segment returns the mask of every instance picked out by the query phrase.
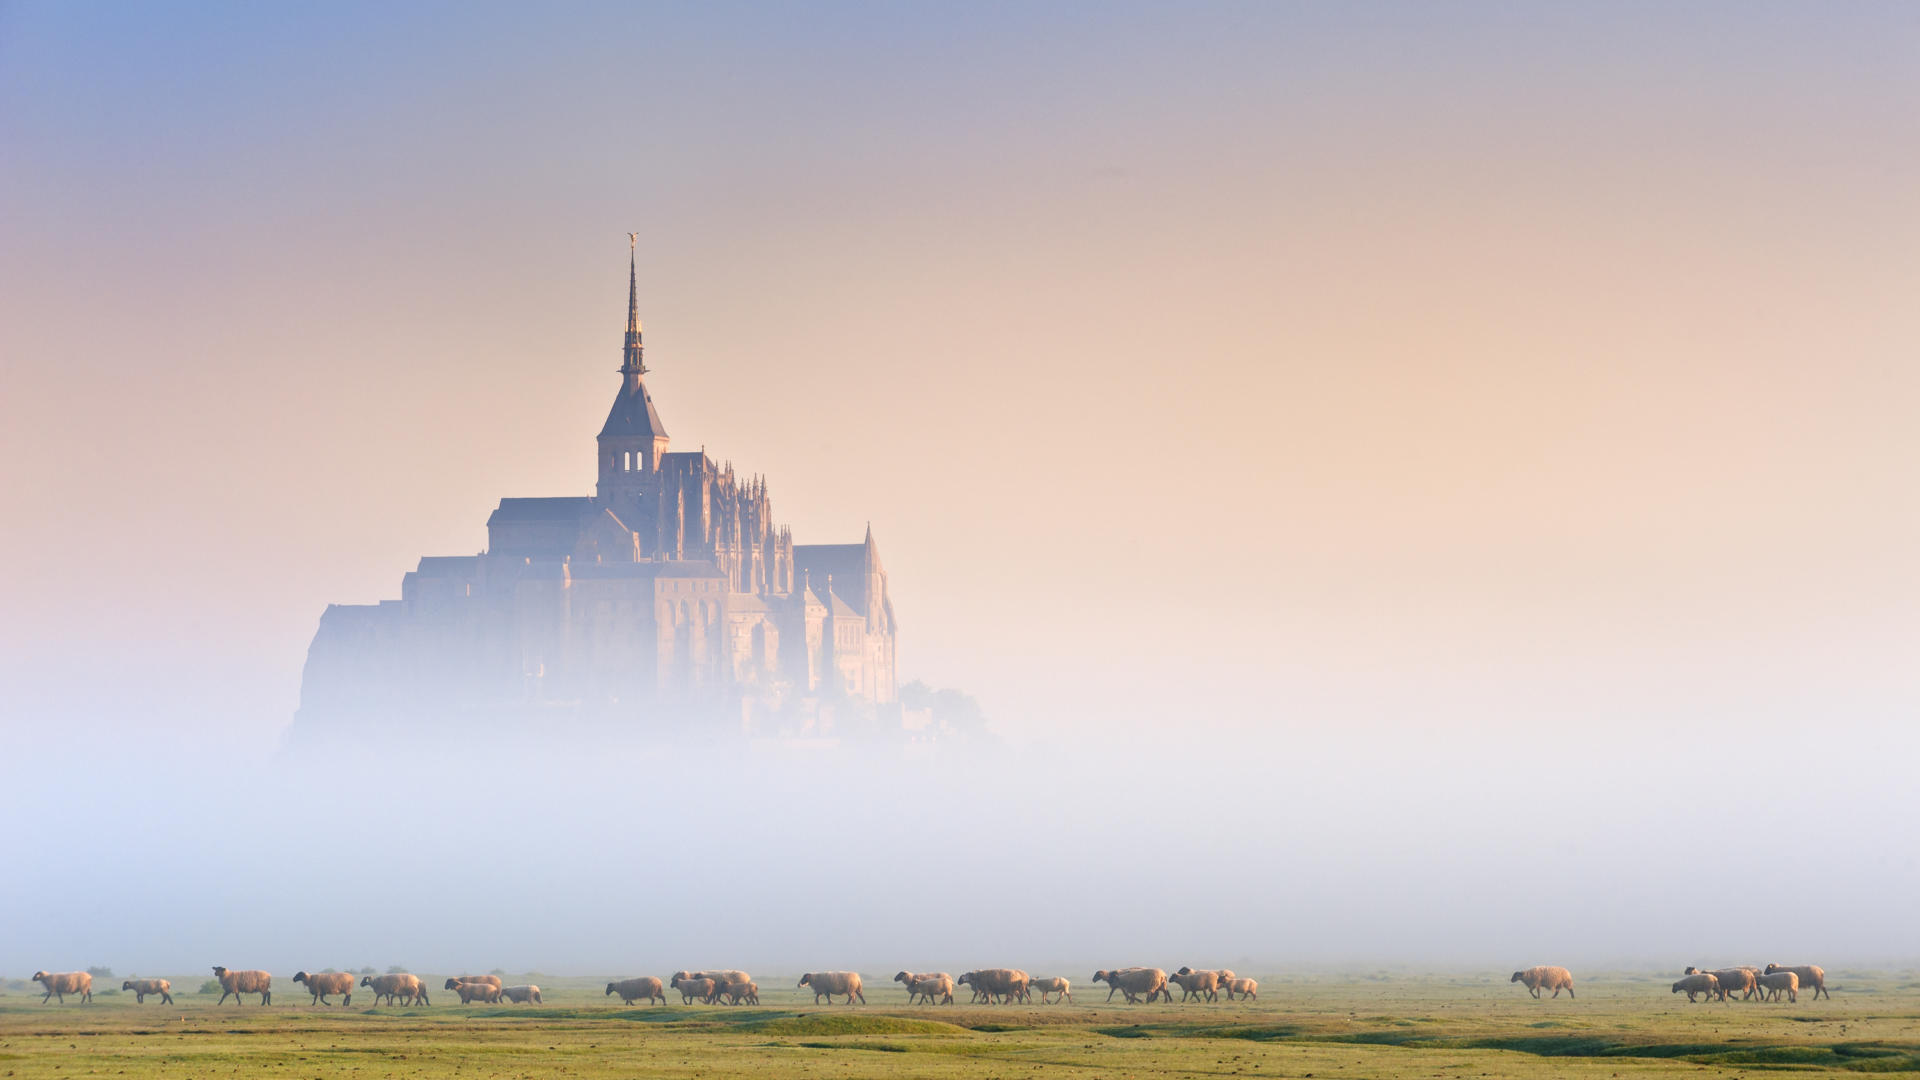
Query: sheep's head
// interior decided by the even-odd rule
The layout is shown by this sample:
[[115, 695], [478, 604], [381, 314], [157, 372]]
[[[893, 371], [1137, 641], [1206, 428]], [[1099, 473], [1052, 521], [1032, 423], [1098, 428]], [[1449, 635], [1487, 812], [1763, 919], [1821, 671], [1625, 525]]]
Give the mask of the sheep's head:
[[1773, 963], [1768, 963], [1764, 969], [1764, 973], [1768, 974], [1772, 974], [1781, 969], [1780, 965]]
[[122, 991], [131, 990], [132, 988], [132, 984], [130, 980], [123, 982]]
[[211, 969], [217, 978], [224, 978], [228, 971], [225, 967], [216, 965]]
[[38, 971], [32, 976], [30, 981], [45, 981], [48, 977], [48, 973], [42, 970], [43, 971]]
[[1524, 972], [1517, 971], [1512, 974], [1509, 983], [1521, 981], [1524, 976]]
[[909, 977], [908, 973], [903, 970], [895, 975], [893, 981], [904, 983], [908, 981]]
[[800, 986], [805, 986], [809, 985], [813, 977], [812, 973], [804, 973], [798, 984]]

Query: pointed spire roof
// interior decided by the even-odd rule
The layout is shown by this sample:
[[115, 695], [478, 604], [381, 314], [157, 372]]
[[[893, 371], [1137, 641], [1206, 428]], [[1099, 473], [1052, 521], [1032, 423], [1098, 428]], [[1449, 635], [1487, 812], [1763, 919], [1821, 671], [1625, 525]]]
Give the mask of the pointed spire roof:
[[637, 311], [637, 233], [630, 233], [630, 271], [629, 310], [621, 369], [622, 386], [599, 436], [626, 437], [667, 438], [667, 434], [642, 379], [647, 370], [644, 366], [641, 323]]

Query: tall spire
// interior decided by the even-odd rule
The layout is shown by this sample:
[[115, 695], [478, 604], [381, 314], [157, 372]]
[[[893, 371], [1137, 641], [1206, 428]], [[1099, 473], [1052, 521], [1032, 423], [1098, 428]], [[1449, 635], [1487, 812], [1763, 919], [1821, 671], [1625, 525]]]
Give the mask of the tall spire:
[[630, 231], [630, 269], [629, 314], [625, 336], [623, 363], [620, 371], [632, 383], [647, 372], [643, 360], [642, 329], [637, 310], [637, 233]]

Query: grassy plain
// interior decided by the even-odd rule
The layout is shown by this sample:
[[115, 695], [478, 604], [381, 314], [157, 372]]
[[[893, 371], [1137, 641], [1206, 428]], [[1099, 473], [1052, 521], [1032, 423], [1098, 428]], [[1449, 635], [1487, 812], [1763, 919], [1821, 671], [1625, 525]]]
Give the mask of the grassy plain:
[[17, 989], [0, 997], [0, 1078], [136, 1077], [472, 1078], [797, 1077], [1207, 1077], [1596, 1077], [1920, 1074], [1920, 976], [1835, 972], [1833, 1001], [1692, 1005], [1666, 989], [1672, 978], [1582, 978], [1579, 999], [1534, 1001], [1502, 975], [1265, 978], [1259, 1003], [1122, 1005], [1075, 977], [1079, 1001], [1070, 1005], [905, 1007], [903, 991], [876, 971], [866, 1006], [819, 1007], [787, 977], [762, 977], [762, 1007], [621, 1005], [600, 995], [606, 980], [537, 978], [545, 991], [545, 1006], [460, 1006], [450, 993], [419, 1009], [314, 1007], [290, 979], [276, 978], [276, 1004], [215, 1007], [194, 975], [175, 979], [177, 1005], [135, 1004], [131, 994], [97, 994], [93, 1005], [47, 1005]]

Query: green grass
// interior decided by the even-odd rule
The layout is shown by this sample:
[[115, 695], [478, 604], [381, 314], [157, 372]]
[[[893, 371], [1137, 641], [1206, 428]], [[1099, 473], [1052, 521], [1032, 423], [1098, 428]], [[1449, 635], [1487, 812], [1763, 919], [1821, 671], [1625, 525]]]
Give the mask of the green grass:
[[628, 1007], [600, 995], [605, 979], [541, 979], [548, 1003], [538, 1007], [461, 1006], [450, 1002], [414, 1009], [314, 1007], [286, 986], [273, 1007], [214, 1005], [212, 998], [184, 992], [173, 1006], [135, 1005], [131, 995], [100, 995], [93, 1005], [41, 1006], [35, 993], [0, 994], [0, 1078], [147, 1077], [462, 1078], [809, 1077], [1011, 1077], [1038, 1073], [1073, 1078], [1170, 1077], [1590, 1077], [1594, 1078], [1920, 1075], [1920, 982], [1912, 975], [1836, 978], [1836, 999], [1795, 1005], [1689, 1005], [1651, 978], [1583, 978], [1578, 1001], [1534, 1001], [1499, 976], [1377, 976], [1265, 978], [1259, 1003], [1109, 1005], [1084, 988], [1073, 1005], [904, 1007], [896, 987], [869, 986], [867, 1006], [818, 1006], [788, 978], [762, 977], [762, 1007]]

